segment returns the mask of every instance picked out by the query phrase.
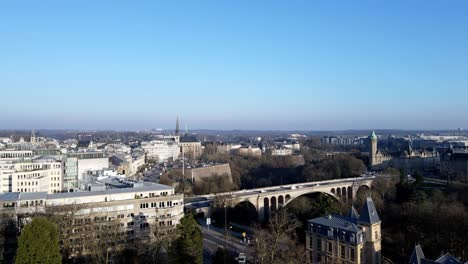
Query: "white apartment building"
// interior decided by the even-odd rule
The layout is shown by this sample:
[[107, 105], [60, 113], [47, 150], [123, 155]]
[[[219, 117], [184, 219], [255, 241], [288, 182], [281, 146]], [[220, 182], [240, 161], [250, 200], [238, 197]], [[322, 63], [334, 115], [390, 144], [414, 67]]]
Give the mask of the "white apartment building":
[[157, 228], [158, 232], [165, 234], [175, 231], [176, 226], [184, 215], [183, 195], [176, 195], [173, 187], [149, 182], [134, 182], [127, 188], [119, 188], [96, 191], [74, 192], [50, 194], [45, 192], [33, 193], [12, 193], [0, 194], [0, 212], [11, 217], [27, 218], [34, 214], [61, 214], [65, 226], [59, 226], [61, 246], [67, 248], [74, 255], [86, 255], [89, 250], [89, 241], [99, 240], [103, 232], [114, 232], [112, 250], [135, 239], [146, 239], [151, 238], [153, 228]]
[[0, 193], [4, 193], [11, 192], [12, 190], [12, 175], [15, 171], [13, 162], [9, 161], [0, 161]]
[[293, 154], [293, 150], [291, 148], [281, 147], [276, 147], [272, 149], [271, 150], [271, 155], [274, 156], [289, 156]]
[[179, 158], [180, 152], [179, 144], [177, 142], [170, 140], [155, 140], [148, 142], [142, 142], [141, 147], [145, 152], [146, 156], [146, 160], [154, 160], [160, 162], [166, 161], [169, 159], [175, 160]]
[[32, 159], [34, 155], [32, 150], [4, 150], [0, 151], [0, 161], [19, 161], [30, 160]]
[[10, 192], [36, 192], [57, 193], [62, 191], [63, 178], [62, 175], [62, 165], [61, 161], [47, 162], [36, 162], [19, 163], [14, 163], [14, 171], [11, 175], [11, 179], [12, 187]]

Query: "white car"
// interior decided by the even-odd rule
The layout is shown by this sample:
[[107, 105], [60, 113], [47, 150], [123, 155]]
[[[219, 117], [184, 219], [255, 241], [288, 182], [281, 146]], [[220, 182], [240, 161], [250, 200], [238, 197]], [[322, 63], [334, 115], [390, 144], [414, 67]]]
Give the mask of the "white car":
[[239, 253], [239, 255], [237, 259], [239, 264], [245, 264], [246, 262], [246, 257], [245, 253]]

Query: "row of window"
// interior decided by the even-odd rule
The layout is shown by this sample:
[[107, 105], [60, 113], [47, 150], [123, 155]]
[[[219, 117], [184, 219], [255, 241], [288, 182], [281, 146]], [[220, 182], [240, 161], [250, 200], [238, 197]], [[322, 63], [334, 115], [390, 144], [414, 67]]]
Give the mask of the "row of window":
[[178, 202], [168, 201], [160, 201], [162, 202], [141, 203], [140, 205], [140, 209], [157, 208], [161, 208], [170, 207], [178, 205]]
[[[339, 252], [334, 252], [333, 247], [333, 242], [326, 242], [326, 251], [331, 254], [334, 255], [333, 253], [339, 253], [339, 257], [343, 259], [346, 259], [346, 248], [348, 248], [344, 245], [339, 245]], [[348, 253], [348, 258], [350, 261], [354, 261], [355, 259], [355, 249], [352, 247], [348, 247], [349, 255]], [[317, 238], [316, 243], [317, 241], [317, 251], [324, 251], [322, 247], [322, 240], [321, 238]], [[312, 243], [312, 237], [311, 239], [311, 245]]]

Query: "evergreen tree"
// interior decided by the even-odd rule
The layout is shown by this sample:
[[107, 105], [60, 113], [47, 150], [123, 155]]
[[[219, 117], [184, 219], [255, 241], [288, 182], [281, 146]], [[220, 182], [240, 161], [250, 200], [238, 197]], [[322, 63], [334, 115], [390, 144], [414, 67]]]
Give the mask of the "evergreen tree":
[[173, 244], [171, 248], [171, 263], [175, 263], [180, 264], [190, 263], [201, 264], [203, 261], [203, 249], [202, 234], [199, 226], [195, 219], [193, 214], [188, 214], [182, 218], [180, 223], [177, 227], [177, 237]]
[[38, 217], [33, 219], [31, 223], [26, 225], [22, 231], [18, 241], [18, 251], [15, 260], [15, 264], [37, 263], [50, 264], [61, 263], [61, 257], [58, 239], [58, 233], [56, 225], [51, 222], [45, 217]]

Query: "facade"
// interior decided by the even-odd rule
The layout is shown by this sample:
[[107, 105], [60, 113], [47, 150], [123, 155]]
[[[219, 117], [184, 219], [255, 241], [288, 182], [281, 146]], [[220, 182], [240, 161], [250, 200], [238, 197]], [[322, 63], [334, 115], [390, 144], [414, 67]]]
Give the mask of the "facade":
[[170, 160], [177, 160], [179, 156], [180, 152], [179, 145], [175, 140], [171, 140], [167, 139], [168, 140], [155, 140], [148, 142], [142, 142], [140, 147], [144, 150], [146, 157], [146, 161], [153, 161], [162, 162]]
[[306, 246], [308, 263], [337, 263], [358, 264], [362, 263], [377, 264], [381, 264], [381, 222], [373, 202], [368, 196], [364, 205], [359, 215], [353, 207], [347, 216], [335, 215], [329, 215], [316, 218], [308, 221], [306, 233]]
[[[111, 250], [137, 239], [151, 238], [151, 230], [157, 229], [159, 233], [166, 234], [174, 231], [176, 226], [183, 216], [183, 195], [176, 195], [173, 187], [152, 183], [134, 183], [127, 188], [118, 188], [99, 191], [50, 194], [45, 192], [33, 193], [9, 193], [0, 195], [0, 212], [21, 219], [26, 219], [32, 215], [38, 214], [53, 215], [60, 214], [60, 220], [59, 227], [62, 250], [66, 252], [71, 256], [85, 255], [96, 249], [95, 247], [109, 246]], [[107, 244], [98, 245], [102, 236], [112, 236], [112, 247]]]
[[0, 193], [3, 193], [12, 192], [13, 188], [12, 181], [12, 175], [15, 171], [13, 162], [0, 161]]
[[325, 136], [321, 138], [321, 144], [328, 145], [364, 145], [365, 143], [365, 138], [357, 137], [345, 137], [329, 136]]
[[73, 191], [73, 190], [78, 188], [79, 187], [78, 182], [78, 158], [74, 157], [68, 157], [64, 156], [62, 160], [62, 165], [64, 170], [63, 179], [63, 191]]
[[412, 173], [413, 171], [434, 170], [439, 169], [440, 161], [439, 153], [434, 149], [414, 150], [410, 141], [408, 141], [407, 149], [397, 152], [391, 152], [384, 150], [378, 150], [378, 137], [373, 130], [369, 138], [369, 161], [371, 169], [384, 169], [388, 167], [392, 167], [403, 170], [406, 173]]
[[67, 155], [70, 158], [78, 158], [78, 183], [83, 180], [83, 175], [88, 171], [100, 170], [105, 169], [109, 167], [109, 160], [103, 152], [91, 151], [82, 151], [78, 152], [74, 152]]
[[30, 160], [33, 158], [34, 154], [32, 150], [3, 150], [1, 151], [0, 152], [0, 162], [5, 161], [19, 161]]
[[250, 146], [243, 146], [237, 149], [237, 154], [241, 156], [252, 157], [260, 157], [262, 154], [262, 150], [261, 148], [257, 146], [253, 146], [249, 145]]
[[288, 156], [293, 155], [293, 149], [285, 147], [274, 147], [274, 148], [270, 150], [271, 157], [272, 156]]
[[44, 161], [34, 162], [14, 163], [14, 171], [11, 175], [11, 182], [12, 184], [10, 192], [36, 192], [57, 193], [62, 191], [63, 180], [62, 171], [62, 164], [60, 160], [56, 161]]
[[202, 154], [202, 146], [200, 141], [196, 136], [185, 133], [180, 139], [180, 150], [186, 158], [193, 159], [198, 159]]

